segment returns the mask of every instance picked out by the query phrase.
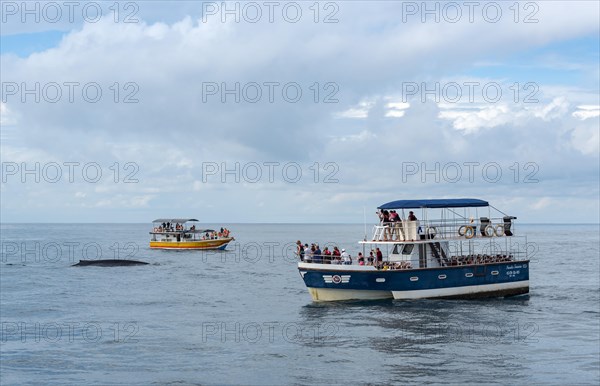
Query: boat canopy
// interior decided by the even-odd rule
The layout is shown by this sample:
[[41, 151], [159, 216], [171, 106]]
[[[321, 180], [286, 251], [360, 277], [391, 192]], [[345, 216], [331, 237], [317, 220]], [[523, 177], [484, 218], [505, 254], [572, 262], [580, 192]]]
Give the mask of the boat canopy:
[[466, 198], [459, 199], [432, 199], [410, 200], [400, 200], [389, 202], [378, 207], [378, 209], [404, 209], [427, 208], [452, 208], [475, 207], [484, 207], [489, 206], [488, 202], [483, 200]]
[[153, 223], [168, 223], [166, 222], [173, 223], [185, 223], [189, 221], [200, 221], [196, 219], [189, 219], [175, 218], [171, 219], [167, 218], [161, 218], [159, 219], [153, 220]]

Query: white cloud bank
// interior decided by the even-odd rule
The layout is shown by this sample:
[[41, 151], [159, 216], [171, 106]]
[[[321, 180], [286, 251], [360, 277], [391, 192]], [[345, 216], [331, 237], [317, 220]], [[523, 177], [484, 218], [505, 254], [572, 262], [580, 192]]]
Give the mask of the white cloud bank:
[[[522, 212], [540, 207], [536, 203], [541, 191], [572, 197], [578, 195], [577, 207], [568, 212], [595, 222], [587, 207], [597, 208], [598, 136], [597, 89], [587, 89], [582, 84], [596, 84], [598, 79], [565, 88], [539, 82], [539, 102], [530, 104], [502, 99], [492, 104], [479, 98], [472, 103], [437, 103], [418, 94], [405, 99], [406, 84], [446, 84], [452, 80], [495, 82], [507, 88], [515, 81], [504, 76], [464, 76], [479, 63], [501, 63], [504, 59], [534, 49], [598, 35], [598, 3], [541, 2], [537, 24], [516, 23], [508, 16], [499, 22], [421, 23], [419, 17], [403, 22], [401, 2], [361, 3], [339, 3], [338, 24], [315, 23], [308, 17], [297, 23], [222, 23], [217, 16], [204, 23], [198, 11], [187, 10], [175, 18], [169, 13], [164, 21], [118, 25], [107, 18], [68, 33], [57, 47], [22, 58], [7, 54], [0, 57], [3, 82], [99, 84], [104, 94], [97, 103], [86, 102], [77, 92], [73, 104], [64, 97], [57, 103], [20, 101], [19, 96], [7, 96], [2, 108], [2, 162], [97, 161], [108, 174], [117, 161], [123, 178], [125, 162], [133, 162], [139, 167], [137, 184], [85, 183], [44, 185], [44, 189], [14, 182], [3, 184], [2, 221], [21, 219], [54, 221], [58, 218], [105, 221], [144, 221], [166, 211], [193, 212], [214, 220], [243, 221], [356, 221], [353, 211], [399, 197], [432, 196], [486, 196], [491, 201], [512, 196]], [[206, 163], [246, 164], [250, 162], [298, 162], [305, 177], [296, 183], [277, 177], [274, 182], [222, 181], [222, 176], [203, 182]], [[481, 179], [450, 184], [406, 174], [405, 166], [414, 163], [430, 168], [437, 163], [496, 162], [502, 166], [505, 178], [493, 184]], [[335, 163], [337, 183], [324, 183], [324, 178], [335, 169], [322, 169], [316, 179], [314, 163]], [[539, 183], [527, 185], [522, 181], [528, 164], [537, 164]], [[294, 83], [303, 91], [296, 103], [282, 93], [283, 85]], [[517, 185], [508, 176], [516, 162], [520, 171]], [[254, 84], [259, 86], [263, 98], [252, 103], [252, 94]], [[533, 221], [556, 217], [533, 211]], [[43, 220], [36, 217], [42, 204], [56, 209], [46, 209]], [[272, 101], [267, 97], [272, 83], [278, 83]], [[207, 86], [221, 88], [215, 94], [207, 93]], [[127, 96], [138, 99], [138, 103], [123, 103]], [[16, 133], [4, 138], [7, 125]], [[227, 90], [238, 90], [239, 102]], [[257, 210], [257, 202], [267, 203]]]

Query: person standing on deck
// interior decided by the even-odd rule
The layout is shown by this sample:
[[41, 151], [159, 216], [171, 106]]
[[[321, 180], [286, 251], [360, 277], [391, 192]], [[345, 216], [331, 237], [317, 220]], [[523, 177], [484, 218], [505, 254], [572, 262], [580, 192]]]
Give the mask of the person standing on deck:
[[300, 261], [304, 261], [304, 248], [300, 240], [298, 240], [296, 244], [297, 245], [297, 249], [296, 253], [300, 259]]
[[331, 251], [329, 251], [328, 247], [325, 247], [323, 251], [323, 263], [326, 264], [332, 264]]
[[304, 248], [304, 261], [308, 263], [312, 263], [312, 255], [311, 250], [308, 245], [309, 244], [305, 243]]
[[350, 255], [347, 253], [345, 249], [342, 249], [341, 257], [342, 259], [342, 264], [345, 265], [350, 265], [352, 264], [352, 260]]
[[323, 262], [323, 258], [322, 253], [318, 245], [319, 244], [316, 244], [315, 249], [313, 253], [313, 259], [314, 263], [322, 264]]
[[376, 248], [376, 265], [378, 266], [382, 266], [383, 264], [383, 255], [380, 249], [378, 248]]

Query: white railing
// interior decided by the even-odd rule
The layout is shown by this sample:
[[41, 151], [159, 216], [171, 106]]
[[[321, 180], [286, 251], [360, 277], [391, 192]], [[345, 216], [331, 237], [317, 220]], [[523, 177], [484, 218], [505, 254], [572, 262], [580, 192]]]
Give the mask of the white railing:
[[514, 234], [512, 218], [492, 218], [474, 219], [468, 220], [464, 219], [454, 220], [424, 220], [391, 222], [374, 226], [372, 241], [382, 242], [383, 241], [415, 241], [431, 239], [440, 239], [444, 240], [462, 238], [466, 239], [477, 238], [484, 238], [510, 236]]

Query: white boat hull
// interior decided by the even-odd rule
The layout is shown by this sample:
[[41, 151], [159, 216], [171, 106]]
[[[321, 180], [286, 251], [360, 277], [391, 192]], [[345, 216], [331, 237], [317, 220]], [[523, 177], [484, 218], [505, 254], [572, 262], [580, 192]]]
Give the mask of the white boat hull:
[[307, 287], [313, 301], [317, 302], [322, 301], [332, 301], [355, 300], [366, 300], [389, 299], [394, 298], [391, 291], [361, 290], [336, 289], [326, 288], [319, 288]]
[[394, 299], [401, 299], [405, 300], [410, 299], [437, 298], [451, 298], [458, 297], [460, 298], [498, 296], [509, 296], [528, 293], [529, 289], [529, 280], [524, 281], [468, 286], [444, 288], [409, 291], [391, 291], [393, 295]]

